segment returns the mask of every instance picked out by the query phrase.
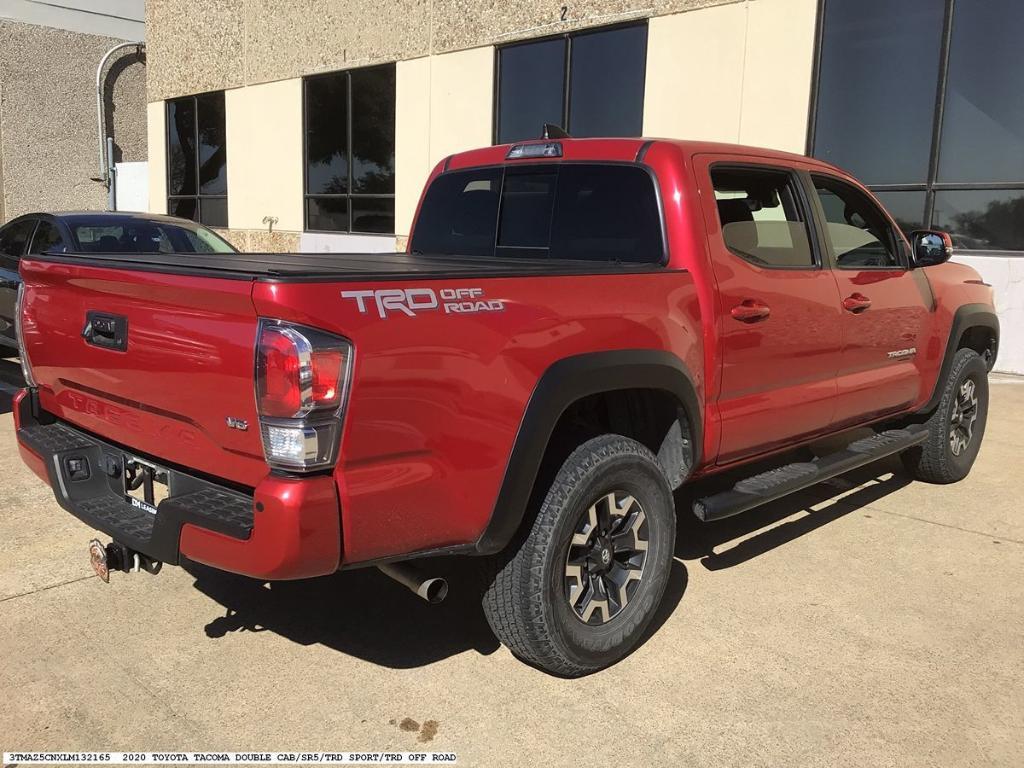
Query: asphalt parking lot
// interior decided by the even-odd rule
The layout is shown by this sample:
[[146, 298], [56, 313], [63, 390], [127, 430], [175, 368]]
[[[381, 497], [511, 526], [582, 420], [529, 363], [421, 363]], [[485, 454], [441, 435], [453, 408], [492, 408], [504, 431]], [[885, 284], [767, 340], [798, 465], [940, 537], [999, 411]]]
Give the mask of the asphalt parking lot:
[[682, 513], [675, 569], [656, 632], [626, 661], [584, 680], [559, 680], [516, 661], [491, 635], [475, 600], [471, 563], [442, 562], [453, 592], [443, 605], [431, 608], [375, 571], [354, 571], [308, 582], [267, 585], [201, 568], [167, 568], [159, 576], [115, 574], [107, 586], [91, 575], [85, 546], [94, 533], [58, 508], [48, 488], [19, 462], [10, 416], [10, 393], [19, 382], [16, 363], [0, 360], [0, 750], [451, 750], [464, 765], [1009, 766], [1024, 762], [1024, 473], [1024, 379], [994, 378], [987, 437], [972, 475], [960, 485], [941, 487], [909, 482], [895, 462], [880, 464], [733, 520], [702, 527]]

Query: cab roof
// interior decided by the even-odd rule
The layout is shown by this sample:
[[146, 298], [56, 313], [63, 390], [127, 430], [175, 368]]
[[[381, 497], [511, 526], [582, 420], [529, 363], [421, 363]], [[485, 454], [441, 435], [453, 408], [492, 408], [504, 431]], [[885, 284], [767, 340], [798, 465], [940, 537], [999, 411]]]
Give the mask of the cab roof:
[[556, 143], [561, 145], [561, 156], [552, 158], [534, 157], [529, 160], [538, 162], [566, 160], [575, 161], [589, 160], [596, 161], [633, 162], [640, 160], [652, 145], [672, 145], [688, 156], [708, 153], [719, 154], [740, 154], [790, 162], [797, 161], [819, 165], [824, 169], [840, 170], [824, 162], [807, 156], [774, 149], [729, 143], [661, 138], [563, 138], [529, 140], [476, 149], [454, 154], [445, 161], [445, 170], [500, 164], [515, 164], [525, 160], [508, 159], [508, 154], [513, 146]]

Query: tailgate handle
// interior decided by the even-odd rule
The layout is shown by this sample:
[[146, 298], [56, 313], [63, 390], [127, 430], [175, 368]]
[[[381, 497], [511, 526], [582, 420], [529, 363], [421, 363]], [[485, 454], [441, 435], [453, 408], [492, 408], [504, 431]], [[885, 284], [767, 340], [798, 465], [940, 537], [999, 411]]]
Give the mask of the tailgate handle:
[[86, 323], [81, 335], [87, 343], [104, 348], [124, 352], [127, 348], [127, 341], [128, 323], [126, 317], [94, 311], [88, 311], [86, 315]]

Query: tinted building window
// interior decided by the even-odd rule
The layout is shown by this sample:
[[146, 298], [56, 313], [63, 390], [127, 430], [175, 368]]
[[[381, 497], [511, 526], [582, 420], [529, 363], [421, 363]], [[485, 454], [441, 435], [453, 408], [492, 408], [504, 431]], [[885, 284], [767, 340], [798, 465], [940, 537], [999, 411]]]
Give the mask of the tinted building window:
[[1018, 0], [958, 0], [955, 2], [939, 157], [938, 180], [942, 182], [968, 182], [979, 181], [1024, 183], [1024, 77], [1021, 58], [1021, 41], [1024, 37], [1024, 5]]
[[498, 72], [496, 142], [504, 143], [540, 137], [544, 122], [562, 126], [574, 136], [639, 136], [642, 130], [647, 40], [647, 24], [578, 33], [540, 41], [506, 46], [498, 50]]
[[923, 182], [927, 179], [943, 23], [943, 5], [935, 0], [826, 0], [824, 6], [813, 155], [856, 174], [864, 183], [875, 184]]
[[394, 232], [395, 152], [395, 66], [387, 66], [315, 76], [305, 79], [306, 230], [389, 234]]
[[499, 77], [498, 90], [499, 109], [497, 135], [499, 143], [538, 137], [545, 123], [561, 125], [565, 119], [564, 110], [565, 105], [564, 92], [565, 84], [566, 40], [561, 38], [532, 43], [508, 46], [498, 50]]
[[1024, 251], [1015, 214], [1020, 217], [1024, 186], [1024, 71], [1020, 65], [1019, 42], [1024, 36], [1024, 15], [1018, 0], [824, 0], [810, 146], [812, 154], [844, 167], [869, 184], [903, 229], [944, 228], [954, 236], [954, 250]]
[[210, 226], [227, 227], [226, 130], [224, 92], [215, 92], [172, 100], [166, 103], [168, 210], [170, 214], [199, 221]]
[[573, 136], [638, 136], [642, 133], [647, 41], [647, 26], [633, 26], [615, 30], [582, 34], [573, 38], [571, 44], [571, 69], [568, 129]]
[[428, 189], [413, 233], [412, 251], [428, 254], [495, 255], [512, 258], [543, 258], [642, 263], [659, 263], [664, 257], [660, 214], [653, 180], [644, 169], [633, 166], [566, 164], [483, 169], [445, 173], [436, 179]]
[[955, 250], [1024, 251], [1024, 189], [1018, 190], [976, 190], [940, 191], [936, 193], [933, 216], [933, 226], [951, 233]]

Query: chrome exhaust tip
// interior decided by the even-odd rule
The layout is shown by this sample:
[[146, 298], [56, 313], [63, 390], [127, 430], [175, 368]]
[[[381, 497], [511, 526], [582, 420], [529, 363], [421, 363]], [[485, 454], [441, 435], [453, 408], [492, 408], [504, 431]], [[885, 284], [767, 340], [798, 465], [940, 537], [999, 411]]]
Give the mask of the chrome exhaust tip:
[[447, 580], [441, 577], [429, 577], [425, 575], [416, 567], [406, 562], [399, 562], [379, 565], [378, 569], [384, 574], [404, 586], [422, 599], [431, 604], [439, 604], [445, 599], [448, 593], [448, 585]]

